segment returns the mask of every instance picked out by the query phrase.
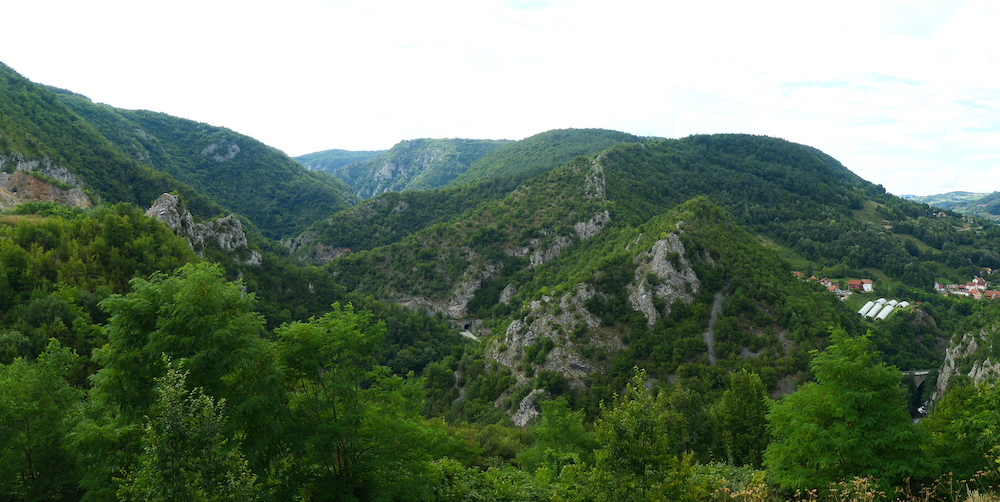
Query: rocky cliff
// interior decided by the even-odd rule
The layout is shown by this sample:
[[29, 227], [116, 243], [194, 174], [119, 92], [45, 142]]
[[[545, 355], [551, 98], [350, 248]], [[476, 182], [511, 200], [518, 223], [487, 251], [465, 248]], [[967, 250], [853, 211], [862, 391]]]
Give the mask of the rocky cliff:
[[[487, 355], [502, 365], [511, 368], [522, 382], [527, 382], [528, 374], [537, 370], [553, 371], [562, 375], [574, 385], [581, 386], [583, 378], [602, 369], [607, 354], [626, 347], [616, 331], [606, 327], [600, 318], [586, 308], [585, 303], [599, 293], [591, 284], [579, 284], [576, 290], [558, 297], [542, 296], [540, 300], [530, 301], [528, 314], [512, 321], [501, 338], [487, 351]], [[690, 305], [699, 289], [700, 284], [691, 263], [685, 257], [685, 249], [677, 234], [671, 233], [654, 242], [650, 248], [639, 253], [634, 259], [635, 271], [632, 282], [625, 286], [629, 292], [629, 304], [632, 309], [643, 314], [652, 326], [660, 316], [669, 315], [671, 305], [677, 300]]]
[[967, 333], [955, 341], [946, 349], [945, 360], [939, 373], [936, 387], [932, 400], [936, 402], [942, 397], [947, 390], [950, 382], [955, 376], [968, 376], [975, 385], [986, 382], [997, 382], [1000, 378], [1000, 361], [994, 361], [987, 354], [991, 352], [989, 345], [992, 333], [985, 329], [975, 333]]
[[206, 246], [215, 246], [225, 252], [237, 253], [240, 257], [240, 261], [249, 265], [261, 265], [262, 258], [259, 252], [250, 248], [240, 220], [233, 214], [206, 222], [196, 223], [191, 214], [181, 203], [178, 196], [171, 194], [162, 194], [145, 214], [162, 221], [178, 235], [186, 239], [193, 250], [202, 255]]
[[82, 190], [82, 182], [64, 167], [56, 166], [48, 157], [41, 160], [28, 160], [19, 154], [6, 156], [0, 154], [0, 210], [7, 209], [26, 202], [52, 202], [68, 206], [84, 208], [93, 206], [91, 200]]

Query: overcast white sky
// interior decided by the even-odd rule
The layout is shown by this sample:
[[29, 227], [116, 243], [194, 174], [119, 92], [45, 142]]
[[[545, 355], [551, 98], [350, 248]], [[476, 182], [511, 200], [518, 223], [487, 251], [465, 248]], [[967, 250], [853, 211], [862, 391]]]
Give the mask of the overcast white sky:
[[549, 129], [599, 127], [645, 135], [675, 138], [698, 133], [748, 133], [775, 136], [821, 149], [867, 180], [882, 184], [894, 194], [1000, 190], [1000, 2], [985, 0], [842, 0], [837, 2], [685, 0], [345, 0], [173, 0], [169, 2], [126, 0], [32, 0], [7, 3], [0, 11], [0, 60], [34, 82], [65, 88], [117, 107], [153, 110], [229, 128], [254, 137], [293, 156], [333, 148], [353, 150], [387, 149], [402, 139], [443, 138], [520, 139]]

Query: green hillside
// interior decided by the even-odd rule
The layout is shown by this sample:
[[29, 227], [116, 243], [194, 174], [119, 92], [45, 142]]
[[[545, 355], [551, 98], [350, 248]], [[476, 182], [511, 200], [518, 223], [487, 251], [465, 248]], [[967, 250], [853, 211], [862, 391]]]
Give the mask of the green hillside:
[[[494, 328], [496, 361], [523, 359], [523, 353], [503, 355], [500, 345], [517, 346], [520, 342], [500, 341], [512, 318], [534, 326], [528, 318], [546, 318], [553, 331], [545, 333], [558, 346], [575, 347], [590, 367], [596, 387], [627, 380], [631, 366], [641, 359], [649, 372], [663, 378], [685, 367], [716, 371], [756, 363], [773, 387], [781, 378], [805, 369], [807, 349], [821, 346], [829, 325], [855, 326], [856, 317], [826, 292], [794, 279], [781, 259], [736, 225], [726, 212], [701, 197], [634, 224], [627, 220], [618, 201], [606, 195], [604, 183], [614, 175], [598, 161], [582, 158], [534, 179], [501, 200], [485, 204], [452, 223], [435, 225], [389, 246], [339, 257], [329, 264], [330, 272], [349, 289], [455, 317], [484, 319]], [[575, 372], [541, 358], [536, 363], [511, 368], [526, 378], [543, 369], [573, 380]], [[722, 326], [710, 360], [704, 336], [715, 304], [722, 309], [713, 326]], [[619, 353], [583, 353], [588, 341], [623, 348]], [[604, 390], [579, 397], [595, 408]], [[741, 356], [746, 350], [761, 356], [747, 361]], [[643, 291], [650, 301], [635, 299]], [[575, 312], [563, 318], [566, 307]], [[632, 340], [623, 347], [617, 340]]]
[[313, 170], [323, 171], [335, 176], [340, 168], [353, 163], [366, 160], [374, 156], [385, 152], [385, 150], [371, 151], [352, 151], [336, 149], [332, 149], [308, 154], [293, 158], [308, 169]]
[[337, 177], [352, 187], [354, 193], [363, 198], [370, 198], [387, 191], [424, 190], [443, 187], [469, 168], [473, 163], [490, 151], [506, 143], [504, 140], [438, 139], [418, 139], [399, 142], [389, 150], [368, 159], [342, 167], [336, 172]]
[[328, 219], [314, 224], [292, 246], [301, 257], [321, 258], [315, 249], [347, 249], [358, 251], [390, 244], [431, 225], [448, 221], [486, 202], [503, 198], [528, 179], [567, 163], [577, 156], [594, 155], [617, 143], [640, 141], [638, 136], [600, 129], [569, 129], [544, 132], [519, 141], [504, 144], [487, 153], [473, 164], [468, 171], [449, 183], [446, 188], [431, 190], [410, 190], [402, 192], [387, 192]]
[[[891, 196], [815, 148], [765, 136], [726, 134], [657, 139], [592, 129], [548, 131], [521, 141], [415, 140], [341, 168], [375, 196], [352, 207], [353, 188], [236, 132], [146, 111], [120, 110], [63, 90], [38, 86], [0, 64], [0, 164], [7, 173], [19, 165], [45, 186], [80, 185], [97, 204], [90, 209], [27, 201], [0, 213], [0, 500], [438, 500], [442, 501], [803, 500], [996, 501], [1000, 486], [996, 457], [1000, 441], [1000, 303], [934, 291], [933, 282], [964, 284], [975, 276], [1000, 285], [1000, 227], [983, 218]], [[242, 259], [208, 238], [195, 248], [143, 212], [153, 198], [173, 190], [200, 220], [233, 210], [267, 237], [251, 233], [254, 260]], [[810, 277], [874, 279], [874, 291], [842, 299]], [[863, 319], [857, 309], [879, 296], [909, 302], [884, 320]], [[342, 163], [347, 152], [312, 156]]]
[[57, 97], [81, 117], [92, 124], [108, 139], [139, 162], [194, 187], [220, 205], [247, 218], [266, 236], [276, 239], [298, 233], [311, 223], [350, 206], [354, 199], [346, 185], [328, 174], [308, 170], [281, 152], [248, 137], [229, 130], [149, 111], [123, 110], [92, 102], [84, 97], [61, 92]]
[[137, 162], [119, 149], [91, 124], [69, 109], [55, 92], [27, 80], [5, 65], [0, 64], [0, 153], [6, 170], [12, 171], [20, 161], [47, 163], [57, 170], [64, 169], [83, 182], [83, 189], [93, 198], [109, 202], [127, 202], [146, 207], [162, 193], [177, 190], [188, 200], [192, 211], [201, 216], [210, 216], [222, 211], [220, 207], [188, 185], [165, 173], [158, 172]]
[[522, 181], [560, 165], [564, 164], [578, 156], [592, 156], [618, 143], [635, 143], [641, 141], [640, 137], [630, 134], [601, 129], [561, 129], [540, 133], [519, 141], [505, 144], [486, 154], [471, 165], [468, 170], [450, 182], [448, 186], [472, 185], [496, 178], [510, 178]]

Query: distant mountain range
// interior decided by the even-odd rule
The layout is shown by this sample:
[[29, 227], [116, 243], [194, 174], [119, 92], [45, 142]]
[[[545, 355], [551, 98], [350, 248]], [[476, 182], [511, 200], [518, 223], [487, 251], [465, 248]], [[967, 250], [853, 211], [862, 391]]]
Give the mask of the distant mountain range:
[[979, 193], [960, 191], [941, 194], [924, 196], [910, 195], [902, 195], [903, 198], [916, 202], [927, 204], [931, 206], [954, 211], [963, 214], [981, 217], [1000, 222], [1000, 192], [984, 193]]

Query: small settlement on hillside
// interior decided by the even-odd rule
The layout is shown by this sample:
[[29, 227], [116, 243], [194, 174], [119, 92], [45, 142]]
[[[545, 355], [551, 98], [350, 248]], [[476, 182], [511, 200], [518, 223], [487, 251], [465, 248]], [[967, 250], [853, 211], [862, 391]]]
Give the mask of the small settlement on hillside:
[[934, 286], [936, 291], [940, 294], [968, 297], [977, 300], [981, 300], [985, 299], [990, 300], [1000, 297], [1000, 291], [996, 290], [990, 290], [988, 282], [979, 277], [975, 277], [970, 282], [963, 284], [954, 284], [942, 285], [936, 282]]
[[[824, 286], [831, 292], [835, 294], [842, 300], [855, 293], [874, 293], [874, 281], [870, 279], [849, 279], [846, 284], [847, 288], [843, 289], [831, 280], [827, 278], [818, 279], [814, 276], [804, 279], [802, 272], [791, 272], [797, 277], [803, 280], [817, 282]], [[877, 300], [869, 301], [856, 313], [867, 319], [884, 320], [895, 310], [908, 308], [911, 304], [905, 301], [891, 300], [883, 298]]]
[[801, 280], [817, 282], [827, 288], [828, 291], [837, 295], [842, 300], [846, 299], [854, 290], [860, 292], [869, 292], [873, 291], [872, 286], [872, 280], [865, 279], [860, 281], [867, 281], [867, 287], [862, 287], [854, 288], [853, 285], [856, 281], [852, 280], [848, 282], [848, 289], [843, 289], [835, 282], [828, 278], [823, 278], [819, 279], [814, 276], [805, 278], [801, 272], [794, 271], [791, 273]]

